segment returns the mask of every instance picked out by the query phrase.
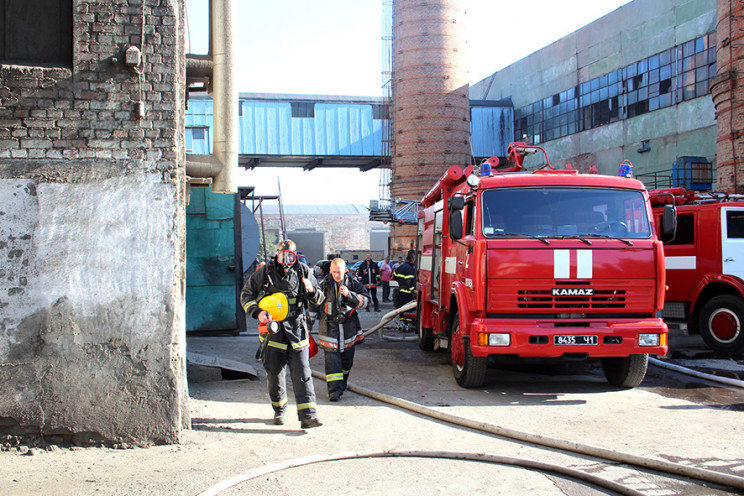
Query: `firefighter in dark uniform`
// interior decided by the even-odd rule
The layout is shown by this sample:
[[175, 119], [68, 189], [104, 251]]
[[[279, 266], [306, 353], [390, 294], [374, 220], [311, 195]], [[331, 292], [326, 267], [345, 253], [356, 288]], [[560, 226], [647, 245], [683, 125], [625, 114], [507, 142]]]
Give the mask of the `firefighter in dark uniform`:
[[[377, 298], [377, 285], [380, 278], [380, 270], [378, 264], [371, 259], [371, 255], [367, 252], [365, 261], [361, 263], [357, 271], [357, 278], [367, 289], [374, 304], [374, 309], [376, 312], [380, 312], [378, 299]], [[369, 311], [369, 302], [367, 305], [367, 311]]]
[[319, 347], [324, 350], [326, 379], [330, 401], [338, 401], [346, 388], [347, 381], [353, 364], [356, 343], [364, 339], [359, 318], [356, 309], [361, 308], [369, 303], [368, 293], [364, 285], [346, 273], [345, 261], [339, 257], [331, 261], [330, 272], [319, 284], [318, 289], [324, 293], [324, 302], [321, 308], [319, 326]]
[[301, 428], [309, 428], [322, 425], [316, 414], [316, 399], [309, 362], [309, 334], [304, 319], [304, 310], [309, 304], [320, 305], [323, 300], [323, 293], [317, 289], [315, 278], [309, 268], [298, 260], [295, 243], [289, 240], [279, 242], [276, 256], [254, 272], [243, 288], [240, 300], [246, 314], [264, 323], [271, 320], [271, 315], [258, 306], [263, 298], [276, 293], [284, 293], [288, 302], [288, 314], [282, 322], [269, 322], [272, 333], [259, 335], [262, 364], [266, 370], [269, 394], [274, 412], [274, 425], [284, 425], [287, 400], [286, 385], [286, 365], [289, 365]]
[[[406, 260], [395, 269], [393, 273], [393, 278], [398, 284], [398, 302], [395, 308], [399, 308], [405, 304], [413, 300], [413, 294], [416, 285], [414, 264], [416, 255], [414, 250], [409, 250]], [[415, 312], [404, 312], [399, 318], [404, 332], [412, 331], [414, 326]]]

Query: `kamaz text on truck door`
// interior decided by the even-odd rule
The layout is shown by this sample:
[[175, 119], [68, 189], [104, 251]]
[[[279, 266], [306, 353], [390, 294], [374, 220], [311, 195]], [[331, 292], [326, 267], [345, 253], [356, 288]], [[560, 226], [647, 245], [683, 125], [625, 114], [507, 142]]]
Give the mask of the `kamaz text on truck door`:
[[[529, 173], [496, 171], [476, 177], [471, 166], [465, 170], [453, 165], [423, 199], [418, 221], [418, 291], [417, 324], [420, 348], [447, 347], [456, 380], [463, 387], [478, 387], [484, 382], [489, 355], [576, 360], [600, 359], [607, 380], [618, 387], [635, 387], [645, 376], [649, 354], [667, 354], [667, 327], [658, 314], [664, 303], [665, 271], [662, 244], [656, 236], [647, 193], [642, 183], [634, 179], [547, 169]], [[543, 149], [516, 142], [510, 146], [511, 171], [519, 170], [525, 153]], [[673, 220], [671, 212], [667, 220], [671, 227]]]

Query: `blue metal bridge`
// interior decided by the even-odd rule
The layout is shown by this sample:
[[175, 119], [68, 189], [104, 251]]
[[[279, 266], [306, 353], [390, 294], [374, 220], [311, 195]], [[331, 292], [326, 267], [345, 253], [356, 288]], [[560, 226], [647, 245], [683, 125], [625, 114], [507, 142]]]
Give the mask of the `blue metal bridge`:
[[[365, 171], [381, 166], [389, 155], [386, 108], [381, 98], [241, 93], [239, 101], [240, 138], [239, 143], [239, 165], [248, 169], [259, 167], [301, 167], [307, 171], [317, 167], [350, 167]], [[508, 143], [513, 140], [513, 109], [510, 101], [471, 101], [472, 156], [476, 157], [505, 156]], [[212, 150], [213, 107], [211, 98], [201, 95], [191, 95], [186, 114], [186, 153], [209, 154]]]

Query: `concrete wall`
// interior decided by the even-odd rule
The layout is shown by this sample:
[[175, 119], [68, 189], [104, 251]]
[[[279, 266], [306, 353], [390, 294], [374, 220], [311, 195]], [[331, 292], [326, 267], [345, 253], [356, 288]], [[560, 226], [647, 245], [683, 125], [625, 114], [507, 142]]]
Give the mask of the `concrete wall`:
[[[183, 119], [185, 81], [183, 3], [177, 0], [108, 2], [73, 0], [73, 64], [60, 68], [1, 65], [0, 77], [0, 432], [21, 437], [45, 436], [57, 441], [88, 442], [175, 443], [189, 421], [185, 368], [184, 309], [185, 229]], [[123, 65], [124, 53], [129, 45], [143, 48], [144, 62], [137, 73]], [[145, 117], [137, 120], [133, 108], [140, 95], [144, 101]]]
[[[635, 0], [588, 25], [471, 86], [470, 98], [474, 100], [512, 98], [516, 109], [567, 90], [592, 79], [708, 33], [716, 30], [716, 0]], [[716, 163], [716, 125], [714, 108], [711, 97], [707, 96], [684, 102], [677, 105], [542, 143], [553, 165], [561, 167], [567, 162], [580, 167], [596, 164], [601, 173], [617, 174], [620, 161], [627, 159], [634, 163], [634, 174], [670, 169], [675, 159], [683, 155], [703, 156]], [[643, 153], [637, 152], [643, 140], [648, 140], [652, 151]], [[534, 163], [538, 157], [532, 156], [525, 163]]]

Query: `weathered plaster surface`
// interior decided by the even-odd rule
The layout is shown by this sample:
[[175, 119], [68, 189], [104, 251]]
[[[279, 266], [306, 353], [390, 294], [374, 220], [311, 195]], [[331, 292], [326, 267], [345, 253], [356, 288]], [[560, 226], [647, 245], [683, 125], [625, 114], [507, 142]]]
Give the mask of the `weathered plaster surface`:
[[182, 363], [176, 349], [171, 348], [173, 326], [182, 316], [182, 296], [175, 269], [180, 253], [176, 252], [178, 228], [174, 213], [179, 208], [174, 184], [162, 181], [161, 174], [119, 176], [92, 183], [39, 183], [30, 179], [0, 179], [0, 307], [0, 426], [13, 427], [19, 434], [70, 435], [77, 441], [113, 440], [174, 442], [178, 436], [178, 409]]

